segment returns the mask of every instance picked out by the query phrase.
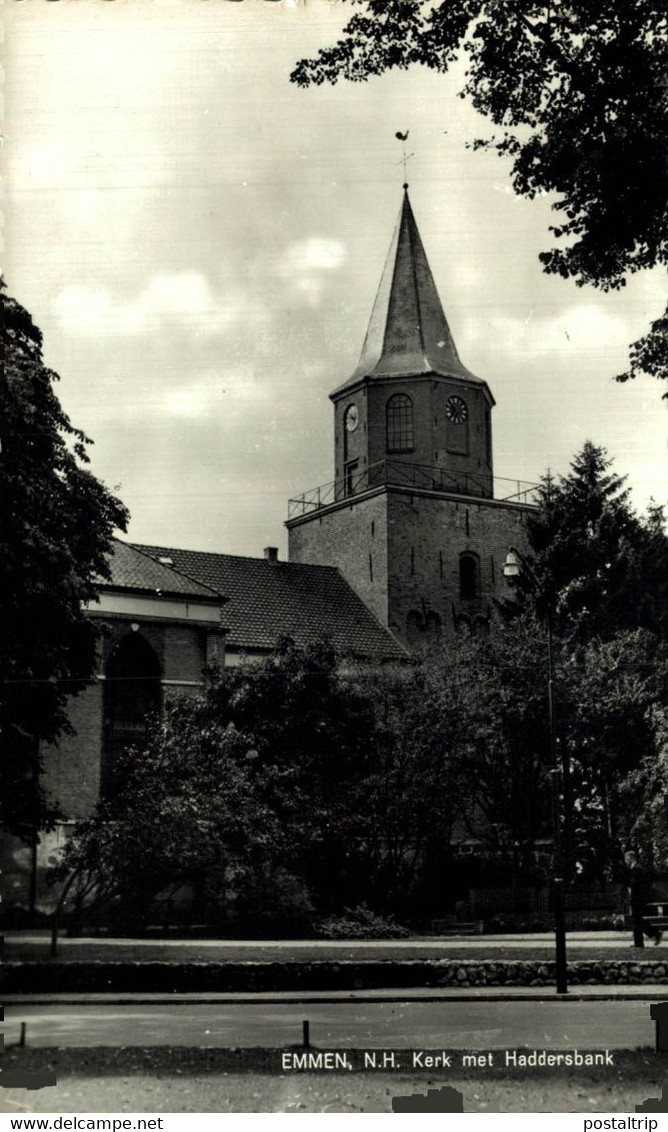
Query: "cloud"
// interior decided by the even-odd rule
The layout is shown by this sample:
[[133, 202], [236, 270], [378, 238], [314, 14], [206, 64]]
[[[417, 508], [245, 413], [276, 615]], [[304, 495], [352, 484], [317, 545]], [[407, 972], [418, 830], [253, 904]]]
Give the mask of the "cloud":
[[183, 272], [170, 275], [154, 275], [143, 290], [133, 299], [126, 301], [105, 287], [68, 286], [59, 293], [54, 304], [58, 319], [68, 334], [81, 335], [135, 336], [153, 332], [162, 325], [183, 326], [205, 336], [223, 335], [236, 322], [243, 303], [241, 294], [230, 289], [220, 297], [214, 294], [204, 274], [197, 272]]
[[300, 300], [312, 307], [318, 306], [322, 301], [327, 281], [327, 275], [338, 270], [346, 260], [347, 252], [345, 245], [342, 241], [323, 237], [312, 237], [292, 242], [286, 249], [276, 265], [276, 275], [287, 284], [289, 294], [292, 299]]
[[260, 385], [251, 369], [238, 368], [226, 372], [222, 378], [219, 371], [207, 371], [187, 383], [166, 393], [160, 407], [171, 416], [179, 418], [198, 419], [208, 417], [214, 412], [221, 419], [236, 420], [250, 408], [254, 408], [258, 403], [269, 400], [270, 390]]
[[628, 320], [624, 317], [612, 314], [595, 304], [569, 307], [555, 317], [534, 317], [533, 309], [524, 317], [497, 316], [491, 319], [485, 329], [486, 336], [503, 352], [523, 351], [538, 354], [603, 352], [607, 353], [627, 346], [629, 339]]
[[336, 269], [342, 265], [346, 258], [346, 248], [342, 241], [329, 238], [316, 237], [295, 242], [289, 246], [285, 254], [283, 264], [284, 269], [290, 271], [295, 270], [300, 271], [321, 270], [328, 271]]

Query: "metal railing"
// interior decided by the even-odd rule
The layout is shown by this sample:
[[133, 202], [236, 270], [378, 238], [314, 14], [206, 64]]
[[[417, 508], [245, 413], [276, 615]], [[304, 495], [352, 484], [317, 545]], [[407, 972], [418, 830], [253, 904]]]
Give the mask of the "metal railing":
[[388, 485], [451, 493], [468, 497], [532, 504], [536, 502], [537, 484], [488, 474], [468, 472], [452, 473], [440, 467], [387, 459], [377, 462], [362, 470], [352, 470], [343, 477], [315, 487], [288, 501], [288, 520], [305, 516], [328, 506], [381, 486]]

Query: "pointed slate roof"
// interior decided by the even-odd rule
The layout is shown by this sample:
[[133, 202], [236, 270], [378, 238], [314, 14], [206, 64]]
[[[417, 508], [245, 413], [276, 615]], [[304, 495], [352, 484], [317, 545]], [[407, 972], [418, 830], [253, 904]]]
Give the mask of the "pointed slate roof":
[[462, 379], [479, 384], [487, 384], [465, 367], [461, 361], [441, 303], [413, 213], [406, 186], [404, 186], [404, 198], [371, 316], [360, 360], [352, 378], [336, 390], [335, 394], [366, 377], [371, 379], [432, 373]]

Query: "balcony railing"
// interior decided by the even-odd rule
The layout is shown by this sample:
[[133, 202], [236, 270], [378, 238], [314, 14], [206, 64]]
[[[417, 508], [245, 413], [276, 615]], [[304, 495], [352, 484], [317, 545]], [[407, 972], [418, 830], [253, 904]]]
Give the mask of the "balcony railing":
[[536, 502], [537, 485], [530, 482], [470, 472], [451, 473], [440, 467], [387, 459], [373, 464], [362, 470], [350, 470], [344, 477], [314, 488], [288, 501], [288, 520], [303, 517], [330, 505], [381, 486], [388, 485], [451, 493], [469, 497], [531, 504]]

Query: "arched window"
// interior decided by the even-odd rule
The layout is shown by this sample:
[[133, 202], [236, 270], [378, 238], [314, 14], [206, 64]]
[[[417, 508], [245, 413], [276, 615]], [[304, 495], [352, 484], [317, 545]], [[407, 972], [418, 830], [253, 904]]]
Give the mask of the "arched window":
[[386, 412], [387, 452], [392, 453], [411, 452], [414, 448], [414, 433], [413, 404], [411, 398], [405, 394], [396, 394], [387, 401]]
[[475, 598], [479, 596], [479, 565], [477, 556], [471, 553], [465, 553], [460, 555], [459, 564], [459, 591], [460, 599], [467, 600]]
[[161, 701], [160, 665], [152, 647], [140, 633], [133, 632], [124, 636], [113, 649], [106, 665], [104, 687], [104, 733], [102, 779], [102, 791], [107, 794], [113, 787], [114, 770], [120, 753], [130, 747], [143, 747], [147, 740], [147, 724], [150, 718], [160, 712]]

